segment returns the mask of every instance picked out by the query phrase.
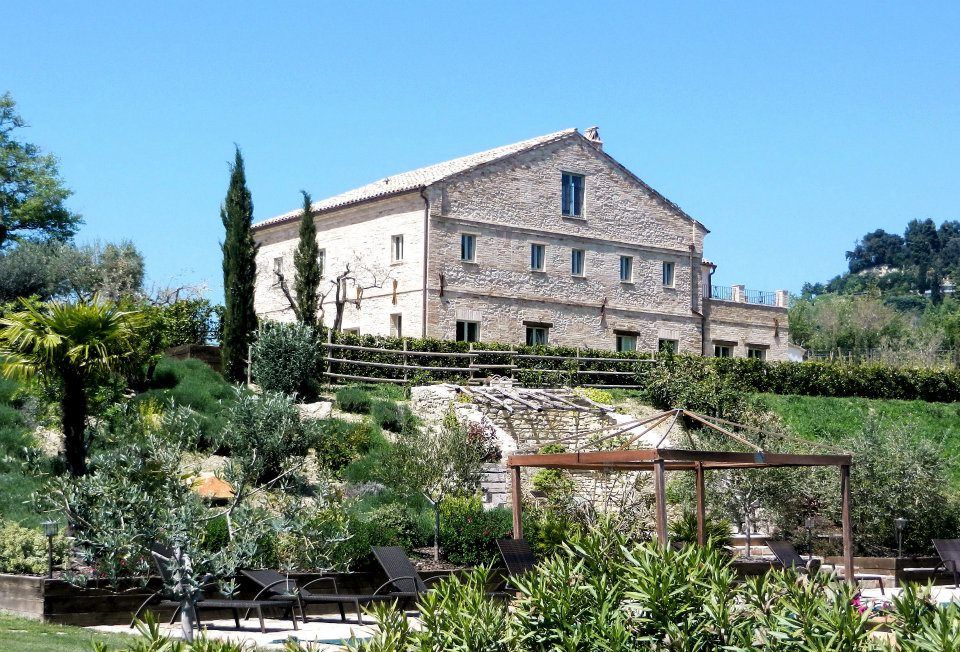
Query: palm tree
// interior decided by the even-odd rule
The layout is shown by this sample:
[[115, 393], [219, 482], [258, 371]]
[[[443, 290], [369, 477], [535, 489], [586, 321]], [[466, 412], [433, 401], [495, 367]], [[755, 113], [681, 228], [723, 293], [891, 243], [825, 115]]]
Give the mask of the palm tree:
[[56, 302], [45, 304], [21, 300], [21, 309], [0, 320], [0, 373], [9, 378], [29, 379], [36, 376], [59, 389], [66, 464], [71, 475], [77, 476], [86, 474], [87, 441], [85, 431], [88, 408], [88, 392], [96, 378], [111, 373], [127, 361], [136, 344], [136, 337], [142, 321], [140, 312], [122, 310], [116, 303], [95, 299], [71, 304]]

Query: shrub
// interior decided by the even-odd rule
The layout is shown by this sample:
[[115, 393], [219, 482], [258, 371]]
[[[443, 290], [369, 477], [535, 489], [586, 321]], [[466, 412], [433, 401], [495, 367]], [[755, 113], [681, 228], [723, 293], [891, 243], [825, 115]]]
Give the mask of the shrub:
[[585, 387], [576, 387], [576, 392], [582, 396], [596, 403], [606, 405], [610, 405], [614, 403], [614, 397], [611, 392], [599, 388]]
[[[691, 511], [685, 511], [680, 517], [670, 522], [669, 529], [671, 541], [687, 544], [695, 544], [697, 540], [697, 518], [695, 513]], [[718, 548], [722, 548], [730, 543], [731, 533], [731, 526], [728, 520], [714, 517], [708, 513], [705, 522], [705, 534], [708, 541]]]
[[362, 454], [370, 449], [375, 437], [374, 426], [367, 420], [356, 423], [334, 418], [310, 421], [303, 424], [308, 447], [313, 448], [318, 459], [323, 467], [338, 473]]
[[251, 371], [254, 380], [263, 390], [307, 397], [312, 397], [316, 395], [315, 386], [319, 371], [320, 359], [316, 333], [312, 327], [301, 324], [294, 324], [271, 322], [263, 322], [251, 351], [252, 357]]
[[407, 407], [388, 400], [378, 400], [371, 404], [370, 414], [374, 421], [381, 427], [392, 432], [398, 433], [403, 430], [412, 418], [412, 414]]
[[[46, 538], [41, 531], [25, 527], [13, 522], [1, 522], [0, 527], [0, 572], [40, 575], [46, 574], [48, 567], [48, 546]], [[68, 547], [66, 540], [61, 535], [54, 538], [54, 565], [62, 564]]]
[[346, 386], [338, 390], [336, 394], [336, 401], [339, 408], [344, 411], [353, 413], [366, 414], [370, 412], [372, 403], [370, 395], [365, 389], [355, 386]]
[[425, 528], [423, 520], [416, 510], [401, 503], [386, 503], [378, 506], [363, 515], [361, 528], [365, 530], [366, 546], [398, 546], [408, 550], [424, 545], [429, 537], [429, 530]]
[[218, 435], [217, 443], [230, 451], [234, 463], [240, 465], [245, 473], [262, 483], [272, 480], [282, 472], [284, 462], [292, 456], [303, 455], [307, 450], [307, 442], [300, 419], [299, 413], [291, 398], [280, 394], [268, 392], [261, 395], [252, 395], [237, 388], [235, 402], [229, 407], [224, 428]]
[[440, 544], [448, 560], [452, 563], [466, 565], [477, 565], [489, 563], [497, 559], [496, 540], [508, 537], [512, 534], [512, 516], [510, 511], [502, 508], [484, 510], [479, 496], [449, 498], [441, 503], [441, 515]]

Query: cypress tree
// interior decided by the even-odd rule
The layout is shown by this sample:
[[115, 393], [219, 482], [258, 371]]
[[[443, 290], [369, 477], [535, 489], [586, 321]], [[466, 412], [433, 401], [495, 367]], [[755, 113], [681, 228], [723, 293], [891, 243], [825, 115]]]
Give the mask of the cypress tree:
[[243, 157], [237, 146], [226, 197], [221, 209], [221, 219], [225, 229], [225, 238], [222, 244], [225, 304], [222, 327], [222, 364], [225, 378], [238, 383], [244, 379], [248, 349], [257, 326], [257, 319], [254, 309], [254, 295], [257, 246], [253, 238], [252, 229], [253, 207], [251, 194], [246, 185]]
[[318, 294], [322, 272], [319, 261], [319, 248], [317, 242], [314, 218], [310, 208], [311, 200], [309, 193], [302, 191], [303, 197], [303, 210], [299, 230], [299, 243], [294, 255], [295, 279], [296, 312], [301, 322], [307, 325], [316, 326], [318, 310]]

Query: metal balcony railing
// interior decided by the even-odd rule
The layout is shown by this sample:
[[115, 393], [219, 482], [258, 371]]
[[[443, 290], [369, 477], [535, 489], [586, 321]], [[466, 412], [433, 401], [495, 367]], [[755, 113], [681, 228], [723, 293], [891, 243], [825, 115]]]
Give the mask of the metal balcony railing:
[[727, 286], [712, 285], [711, 287], [710, 298], [719, 300], [732, 301], [733, 299], [733, 292], [731, 287]]
[[777, 304], [775, 292], [754, 291], [746, 291], [745, 294], [746, 302], [755, 304], [771, 306], [776, 306]]

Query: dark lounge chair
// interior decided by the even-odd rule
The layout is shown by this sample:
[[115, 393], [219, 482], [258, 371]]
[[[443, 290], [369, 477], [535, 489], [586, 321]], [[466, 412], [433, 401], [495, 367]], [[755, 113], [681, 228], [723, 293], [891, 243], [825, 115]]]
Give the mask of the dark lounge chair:
[[[816, 572], [817, 568], [813, 566], [799, 554], [791, 543], [781, 540], [767, 540], [766, 545], [785, 568], [807, 573]], [[875, 574], [854, 574], [854, 580], [858, 582], [865, 580], [878, 582], [881, 594], [885, 594], [883, 576]], [[833, 566], [833, 573], [839, 577], [843, 577], [843, 573]]]
[[[341, 620], [347, 622], [344, 605], [349, 604], [354, 606], [358, 624], [363, 625], [361, 606], [377, 601], [383, 601], [395, 599], [392, 595], [379, 593], [382, 587], [372, 594], [360, 594], [340, 593], [334, 577], [322, 577], [306, 583], [301, 586], [294, 580], [274, 570], [241, 570], [243, 575], [262, 588], [255, 597], [256, 601], [267, 595], [269, 600], [294, 600], [299, 607], [302, 621], [307, 622], [304, 605], [315, 604], [336, 604], [339, 609]], [[333, 593], [315, 593], [308, 588], [322, 582], [327, 582], [333, 585]]]
[[509, 574], [513, 576], [525, 573], [534, 569], [537, 563], [536, 558], [531, 549], [527, 541], [523, 539], [501, 539], [496, 542], [505, 566]]
[[942, 567], [953, 574], [955, 588], [960, 588], [960, 569], [957, 568], [960, 563], [960, 539], [933, 539], [934, 546], [941, 560], [941, 564], [937, 568]]
[[[243, 609], [247, 615], [250, 610], [257, 611], [261, 633], [266, 633], [263, 612], [265, 608], [282, 608], [284, 615], [289, 615], [294, 629], [298, 629], [294, 610], [295, 598], [289, 598], [285, 600], [251, 600], [220, 598], [207, 598], [201, 591], [197, 596], [194, 607], [197, 629], [202, 628], [200, 613], [205, 610], [216, 610], [232, 612], [236, 628], [241, 629], [239, 613]], [[154, 548], [150, 553], [166, 588], [174, 582], [170, 565], [173, 557], [173, 552]], [[182, 603], [176, 600], [162, 599], [156, 604], [162, 608], [174, 608], [170, 622], [172, 625], [182, 608]], [[141, 604], [134, 616], [131, 626], [132, 628], [142, 611], [167, 589], [162, 589], [151, 596]], [[210, 586], [212, 577], [206, 575], [201, 581], [201, 587]]]
[[440, 578], [431, 578], [426, 581], [422, 578], [402, 548], [390, 546], [380, 547], [371, 547], [375, 557], [388, 578], [386, 584], [392, 586], [391, 596], [399, 598], [416, 598], [422, 593], [428, 591], [427, 581], [432, 581]]

